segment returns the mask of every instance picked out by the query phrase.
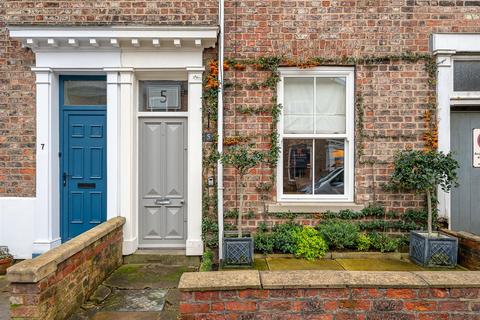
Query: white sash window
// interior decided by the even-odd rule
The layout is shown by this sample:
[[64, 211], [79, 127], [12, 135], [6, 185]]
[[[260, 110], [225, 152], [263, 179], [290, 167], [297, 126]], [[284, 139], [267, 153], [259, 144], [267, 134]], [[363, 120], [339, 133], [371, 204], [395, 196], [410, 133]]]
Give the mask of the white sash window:
[[336, 68], [324, 67], [306, 70], [302, 69], [282, 69], [278, 91], [279, 101], [283, 105], [282, 115], [278, 127], [281, 144], [281, 152], [278, 168], [278, 183], [277, 192], [279, 201], [353, 201], [354, 143], [354, 69], [350, 67]]

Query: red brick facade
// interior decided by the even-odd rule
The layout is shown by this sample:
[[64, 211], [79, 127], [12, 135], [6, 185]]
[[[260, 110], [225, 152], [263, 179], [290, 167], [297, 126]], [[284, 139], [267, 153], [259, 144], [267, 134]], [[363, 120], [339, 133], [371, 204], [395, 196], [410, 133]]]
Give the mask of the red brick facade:
[[[330, 58], [375, 56], [382, 57], [398, 54], [429, 53], [429, 38], [432, 33], [447, 32], [480, 32], [480, 1], [435, 1], [401, 0], [370, 1], [366, 0], [348, 1], [241, 1], [226, 1], [226, 57], [240, 59], [282, 55], [294, 61], [305, 61], [314, 57]], [[410, 148], [424, 148], [424, 134], [427, 130], [424, 115], [429, 103], [435, 104], [435, 85], [430, 85], [424, 62], [385, 62], [370, 65], [356, 64], [355, 85], [355, 95], [363, 100], [363, 129], [356, 127], [356, 149], [363, 148], [363, 156], [355, 158], [355, 202], [364, 204], [376, 201], [385, 204], [388, 208], [400, 210], [423, 205], [423, 197], [383, 192], [382, 184], [386, 182], [391, 169], [392, 157], [395, 151]], [[268, 142], [264, 135], [270, 132], [271, 119], [268, 115], [256, 117], [241, 114], [235, 110], [241, 107], [254, 107], [271, 104], [270, 99], [273, 93], [269, 90], [246, 90], [241, 86], [262, 79], [265, 75], [247, 68], [247, 71], [231, 70], [226, 73], [225, 79], [234, 84], [226, 93], [225, 120], [226, 136], [251, 136], [258, 149], [264, 149]], [[263, 203], [255, 187], [259, 181], [268, 181], [271, 171], [268, 167], [249, 174], [246, 193], [247, 207], [263, 211]], [[227, 169], [225, 180], [225, 200], [227, 208], [238, 207], [235, 176]], [[273, 189], [266, 202], [275, 201], [277, 193]], [[365, 136], [363, 143], [359, 142], [359, 129]], [[357, 108], [356, 119], [358, 124], [359, 113]]]
[[7, 0], [0, 2], [0, 196], [18, 197], [35, 196], [35, 76], [29, 69], [35, 65], [34, 55], [30, 50], [22, 48], [20, 43], [9, 38], [6, 27], [10, 25], [73, 25], [77, 26], [125, 24], [132, 25], [217, 25], [218, 5], [216, 0], [198, 1], [170, 0], [166, 1], [49, 1], [15, 1]]
[[198, 319], [296, 319], [348, 320], [358, 319], [435, 320], [445, 319], [454, 320], [479, 320], [480, 306], [479, 302], [480, 294], [479, 288], [423, 288], [419, 289], [407, 288], [391, 288], [385, 289], [373, 288], [344, 288], [340, 289], [328, 288], [318, 289], [246, 290], [182, 292], [180, 308], [181, 318], [185, 320]]
[[[298, 61], [316, 57], [336, 58], [343, 57], [384, 56], [406, 53], [429, 53], [428, 37], [435, 32], [480, 32], [480, 1], [403, 0], [291, 1], [269, 1], [225, 0], [225, 47], [226, 57], [239, 59], [282, 55]], [[108, 25], [112, 24], [147, 25], [217, 25], [218, 1], [171, 1], [5, 1], [0, 4], [0, 155], [0, 196], [35, 196], [35, 108], [34, 75], [28, 70], [34, 63], [32, 53], [7, 37], [6, 25]], [[390, 208], [402, 209], [421, 206], [422, 197], [385, 193], [380, 186], [388, 177], [393, 153], [401, 148], [423, 148], [423, 135], [426, 130], [423, 116], [429, 102], [434, 104], [435, 88], [429, 85], [423, 62], [387, 62], [371, 65], [360, 64], [356, 66], [355, 95], [363, 99], [363, 132], [366, 137], [360, 147], [358, 135], [356, 149], [363, 148], [364, 156], [355, 158], [355, 199], [357, 203], [381, 202]], [[234, 84], [225, 94], [225, 136], [248, 135], [259, 150], [268, 149], [271, 118], [268, 114], [244, 115], [235, 111], [239, 107], [268, 106], [273, 93], [269, 90], [248, 90], [241, 86], [264, 77], [268, 74], [248, 69], [244, 71], [232, 70], [226, 72], [226, 80]], [[255, 212], [262, 211], [264, 203], [256, 187], [259, 181], [268, 181], [273, 171], [264, 165], [248, 176], [246, 206]], [[236, 177], [231, 169], [225, 168], [225, 205], [228, 210], [237, 206]], [[271, 190], [267, 202], [275, 201], [275, 190]]]

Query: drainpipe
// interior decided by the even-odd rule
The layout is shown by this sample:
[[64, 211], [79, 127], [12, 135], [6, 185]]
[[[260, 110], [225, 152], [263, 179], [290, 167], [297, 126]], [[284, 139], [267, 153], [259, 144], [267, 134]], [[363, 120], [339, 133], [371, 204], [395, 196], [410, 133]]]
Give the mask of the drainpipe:
[[[219, 26], [218, 61], [218, 73], [219, 89], [218, 94], [217, 117], [217, 132], [218, 136], [217, 143], [217, 150], [219, 154], [223, 154], [223, 88], [224, 80], [223, 75], [224, 53], [224, 0], [219, 0]], [[223, 236], [224, 232], [223, 207], [223, 193], [224, 189], [223, 182], [223, 165], [219, 159], [217, 165], [217, 204], [218, 220], [219, 254], [219, 259], [223, 260]]]

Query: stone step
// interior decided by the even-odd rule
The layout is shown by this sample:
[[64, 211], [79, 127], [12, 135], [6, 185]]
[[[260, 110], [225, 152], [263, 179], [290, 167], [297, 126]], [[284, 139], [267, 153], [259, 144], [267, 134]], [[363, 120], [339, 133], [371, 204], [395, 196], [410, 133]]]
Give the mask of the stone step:
[[191, 266], [198, 267], [200, 263], [200, 257], [196, 256], [185, 256], [185, 250], [181, 250], [141, 249], [128, 256], [124, 256], [123, 260], [124, 264], [142, 264], [151, 263], [160, 264], [168, 266]]

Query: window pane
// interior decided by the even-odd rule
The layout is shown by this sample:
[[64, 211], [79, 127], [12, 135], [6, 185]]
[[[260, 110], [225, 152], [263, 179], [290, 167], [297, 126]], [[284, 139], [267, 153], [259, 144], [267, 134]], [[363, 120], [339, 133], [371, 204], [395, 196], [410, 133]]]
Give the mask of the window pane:
[[313, 113], [314, 105], [313, 107], [314, 95], [314, 80], [312, 77], [306, 78], [294, 78], [286, 77], [284, 80], [284, 133], [313, 133]]
[[315, 179], [314, 194], [344, 194], [344, 158], [345, 152], [343, 139], [315, 139], [315, 171], [314, 175]]
[[188, 87], [186, 81], [140, 81], [139, 107], [139, 111], [144, 112], [161, 112], [188, 111]]
[[313, 150], [313, 139], [284, 139], [283, 148], [283, 194], [303, 194], [308, 193], [312, 194], [312, 173], [311, 162]]
[[346, 119], [345, 115], [346, 107], [346, 78], [316, 78], [316, 97], [315, 120], [315, 133], [345, 133], [345, 127]]
[[98, 80], [64, 80], [64, 105], [77, 106], [105, 105], [106, 105], [107, 101], [106, 94], [106, 81]]
[[475, 61], [454, 61], [454, 91], [480, 91], [480, 60]]

